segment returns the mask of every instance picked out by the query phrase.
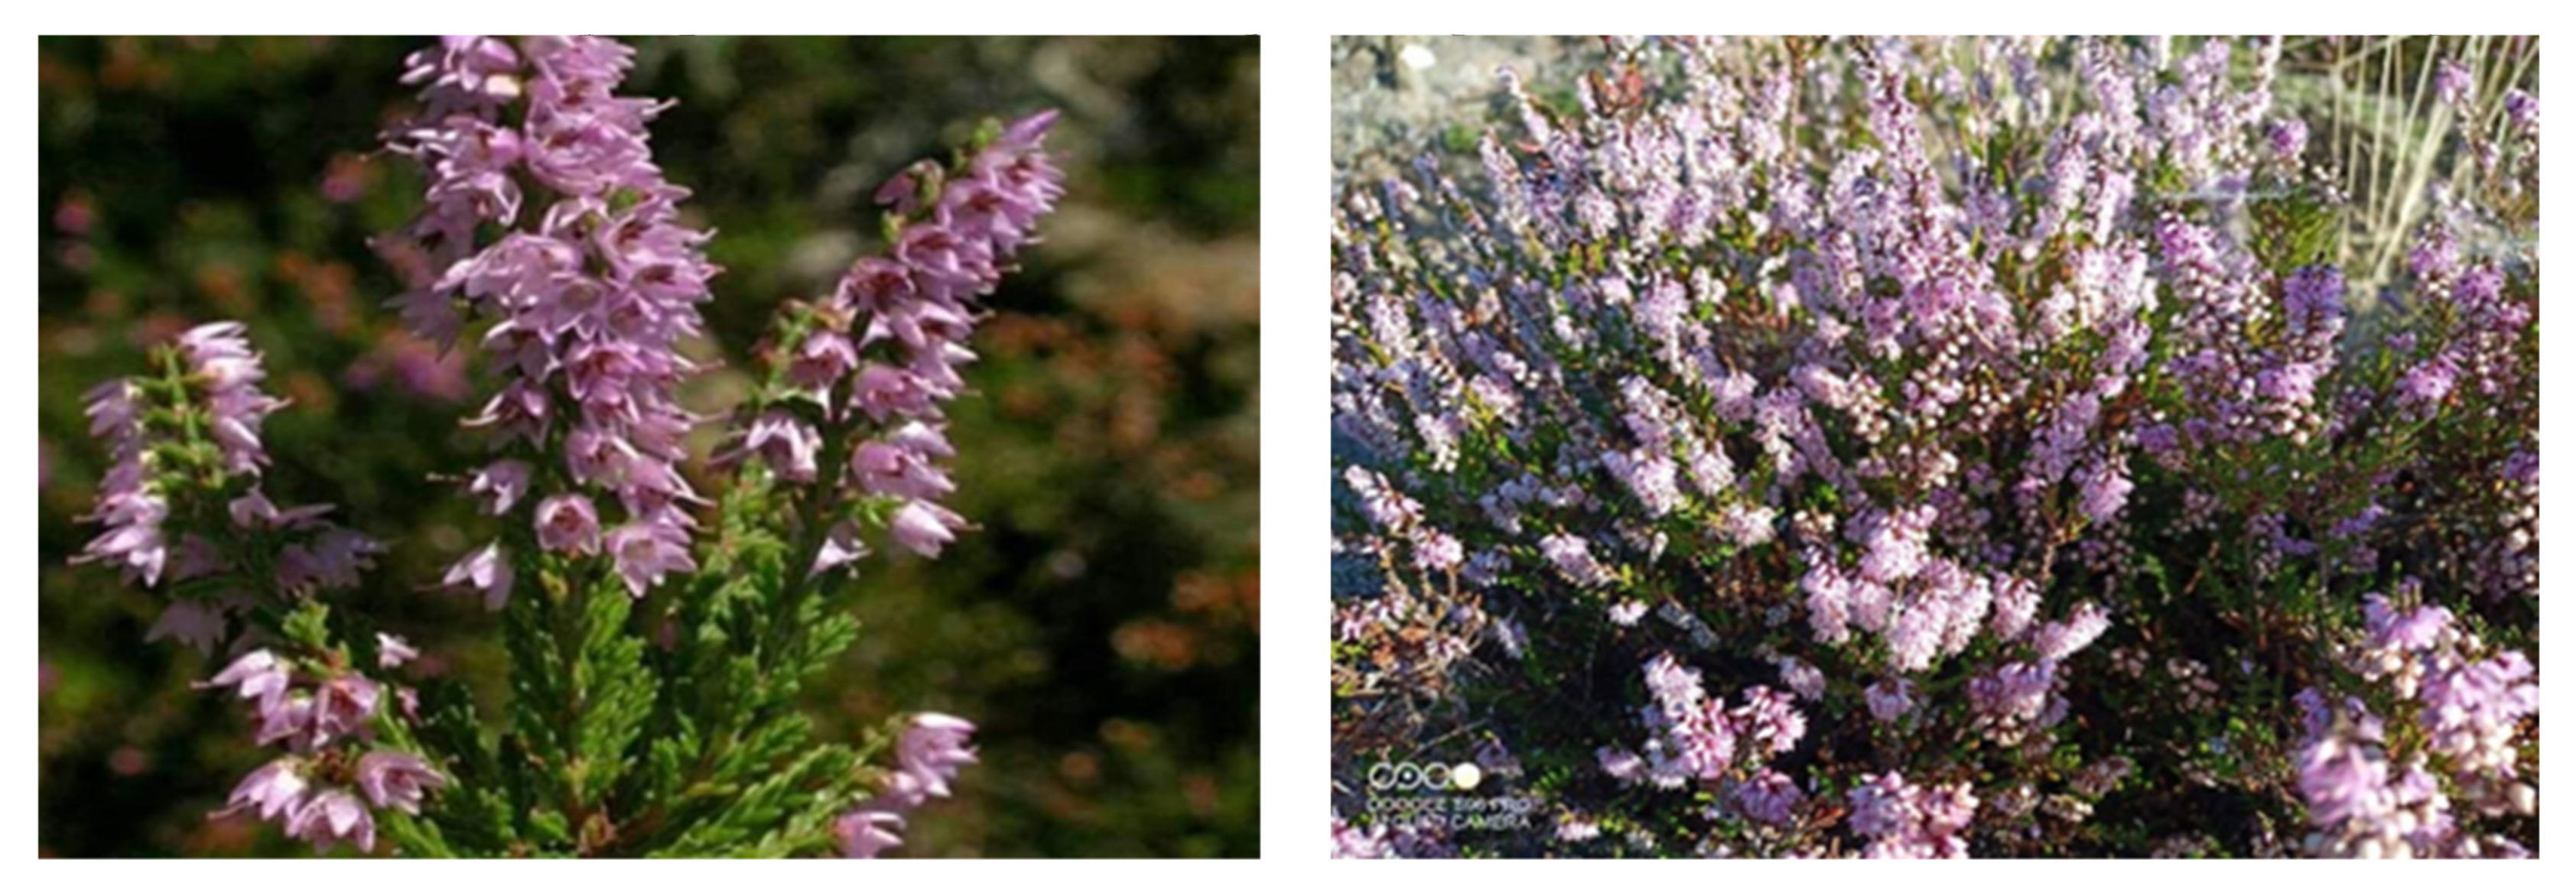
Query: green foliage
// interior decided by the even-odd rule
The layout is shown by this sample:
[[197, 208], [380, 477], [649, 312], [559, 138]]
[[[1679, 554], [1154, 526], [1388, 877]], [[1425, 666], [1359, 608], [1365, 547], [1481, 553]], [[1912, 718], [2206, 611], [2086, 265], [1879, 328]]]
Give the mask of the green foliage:
[[2260, 194], [2249, 204], [2251, 248], [2263, 266], [2277, 277], [2286, 277], [2299, 267], [2337, 263], [2340, 239], [2345, 227], [2342, 217], [2342, 204], [2325, 185], [2308, 182], [2281, 185], [2276, 191]]

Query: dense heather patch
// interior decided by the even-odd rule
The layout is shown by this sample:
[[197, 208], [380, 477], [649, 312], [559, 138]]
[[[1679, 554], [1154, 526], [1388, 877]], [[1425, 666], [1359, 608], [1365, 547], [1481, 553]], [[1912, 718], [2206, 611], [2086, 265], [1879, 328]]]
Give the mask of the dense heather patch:
[[[1333, 258], [1336, 553], [1378, 575], [1335, 606], [1336, 855], [2526, 855], [2537, 837], [2537, 98], [2445, 75], [2439, 97], [2460, 124], [2403, 279], [2361, 315], [2336, 264], [2339, 198], [2303, 123], [2272, 103], [2279, 40], [1811, 40], [1614, 42], [1611, 63], [1562, 92], [1498, 73], [1510, 113], [1469, 156], [1426, 154], [1411, 176], [1351, 191], [1337, 202]], [[1474, 829], [1390, 797], [1380, 766], [1472, 762], [1490, 773], [1473, 795], [1522, 797], [1534, 823]]]

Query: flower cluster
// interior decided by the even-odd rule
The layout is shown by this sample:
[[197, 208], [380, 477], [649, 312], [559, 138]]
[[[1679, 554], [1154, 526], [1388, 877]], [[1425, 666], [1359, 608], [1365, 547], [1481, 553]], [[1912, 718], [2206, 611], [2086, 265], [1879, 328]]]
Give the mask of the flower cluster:
[[261, 390], [266, 370], [241, 324], [221, 323], [191, 329], [158, 353], [162, 376], [114, 381], [91, 393], [92, 426], [114, 457], [93, 519], [109, 529], [80, 558], [119, 567], [131, 581], [178, 590], [146, 638], [175, 639], [212, 655], [238, 642], [274, 642], [239, 654], [204, 687], [231, 690], [253, 706], [259, 746], [278, 746], [287, 753], [244, 779], [223, 814], [250, 813], [325, 851], [345, 842], [369, 853], [376, 847], [373, 807], [418, 815], [421, 794], [445, 780], [413, 753], [377, 745], [380, 718], [415, 699], [358, 671], [358, 655], [391, 669], [418, 655], [401, 640], [380, 633], [367, 654], [353, 654], [311, 625], [288, 624], [278, 631], [244, 623], [236, 640], [236, 617], [264, 618], [319, 612], [318, 594], [355, 588], [383, 547], [329, 521], [330, 506], [279, 508], [265, 493], [264, 422], [284, 404]]
[[173, 639], [213, 655], [229, 641], [233, 617], [264, 599], [354, 587], [384, 549], [368, 537], [330, 522], [327, 505], [281, 509], [266, 496], [262, 481], [269, 462], [261, 437], [264, 421], [284, 404], [261, 390], [266, 370], [238, 323], [218, 323], [189, 330], [160, 353], [161, 376], [110, 381], [89, 393], [87, 410], [94, 434], [107, 444], [112, 460], [90, 519], [107, 529], [74, 562], [110, 564], [146, 587], [189, 585], [192, 596], [173, 600], [148, 633], [151, 640]]
[[896, 747], [897, 768], [887, 777], [881, 793], [840, 818], [836, 828], [847, 857], [855, 859], [876, 859], [883, 851], [901, 846], [907, 816], [934, 798], [946, 799], [952, 795], [950, 787], [964, 766], [978, 763], [978, 757], [968, 743], [976, 727], [965, 720], [937, 714], [922, 714], [913, 718], [908, 728], [899, 736]]
[[[1640, 712], [1650, 736], [1641, 755], [1616, 747], [1603, 747], [1597, 754], [1603, 772], [1627, 785], [1643, 781], [1668, 791], [1695, 782], [1715, 783], [1734, 779], [1747, 761], [1758, 767], [1763, 759], [1791, 751], [1805, 734], [1806, 723], [1788, 695], [1757, 684], [1745, 690], [1742, 704], [1729, 710], [1722, 699], [1705, 694], [1701, 672], [1684, 668], [1667, 653], [1648, 662], [1643, 673], [1652, 702]], [[1783, 793], [1766, 783], [1751, 800], [1763, 809], [1750, 815], [1786, 820], [1775, 808], [1796, 799], [1794, 783]], [[1757, 768], [1754, 773], [1756, 779], [1776, 773]]]
[[[676, 402], [675, 387], [697, 369], [677, 343], [701, 332], [700, 310], [717, 270], [698, 248], [707, 236], [679, 219], [688, 190], [669, 183], [652, 161], [647, 125], [667, 105], [615, 94], [632, 64], [632, 50], [608, 39], [577, 37], [535, 38], [516, 45], [493, 38], [459, 37], [413, 56], [405, 80], [422, 86], [423, 113], [388, 140], [388, 148], [416, 159], [432, 178], [426, 208], [388, 251], [417, 261], [411, 290], [395, 301], [418, 336], [453, 345], [469, 321], [489, 321], [480, 338], [488, 364], [507, 383], [468, 424], [489, 433], [512, 455], [475, 475], [475, 492], [488, 514], [527, 522], [536, 549], [566, 557], [605, 556], [639, 599], [674, 573], [691, 573], [695, 493], [680, 467], [696, 417]], [[497, 607], [512, 590], [507, 545], [528, 543], [520, 536], [475, 551], [451, 571], [449, 585], [474, 589]], [[489, 246], [475, 241], [486, 226], [504, 230]]]
[[[1369, 573], [1337, 588], [1336, 674], [1347, 756], [1402, 751], [1383, 706], [1448, 705], [1532, 754], [1592, 760], [1532, 773], [1559, 814], [1628, 838], [1477, 839], [1495, 850], [1790, 855], [2062, 855], [2163, 840], [2227, 792], [2293, 792], [2237, 753], [2297, 740], [2291, 694], [2341, 675], [2332, 637], [2364, 617], [2364, 594], [2408, 574], [2513, 639], [2536, 638], [2538, 259], [2524, 241], [2465, 248], [2461, 233], [2536, 233], [2536, 208], [2463, 166], [2392, 282], [2337, 263], [2343, 189], [2272, 86], [2287, 49], [2280, 39], [1656, 39], [1607, 40], [1605, 65], [1557, 101], [1500, 72], [1501, 117], [1461, 159], [1429, 151], [1406, 175], [1352, 188], [1337, 201], [1332, 264], [1337, 557]], [[2537, 675], [2498, 659], [2425, 672], [2424, 696], [2444, 700], [2435, 788], [2453, 802], [2496, 789], [2452, 772], [2530, 769], [2516, 697]], [[2189, 705], [2103, 693], [2096, 678], [2122, 666], [2105, 646], [2206, 675]], [[2459, 115], [2464, 142], [2536, 147], [2536, 99], [2527, 115]], [[1627, 724], [1581, 710], [1644, 704], [1645, 741], [1603, 740]], [[2479, 836], [2527, 839], [2531, 828], [2486, 815]], [[1602, 690], [1645, 666], [1643, 700]], [[1345, 806], [1336, 841], [1373, 828]]]
[[[953, 171], [927, 160], [885, 184], [876, 197], [889, 210], [890, 249], [855, 263], [827, 299], [782, 314], [769, 354], [774, 375], [771, 392], [749, 408], [732, 439], [734, 460], [756, 457], [773, 477], [801, 488], [829, 479], [832, 490], [815, 501], [873, 507], [896, 550], [936, 559], [968, 524], [942, 502], [956, 488], [944, 468], [955, 452], [948, 439], [944, 407], [966, 388], [960, 371], [977, 357], [966, 347], [990, 295], [1019, 251], [1036, 239], [1035, 225], [1062, 198], [1064, 178], [1041, 146], [1057, 115], [1048, 111], [993, 129]], [[859, 519], [828, 520], [827, 542], [815, 560], [818, 571], [841, 566], [868, 553]]]
[[1970, 826], [1979, 802], [1965, 783], [1929, 788], [1907, 782], [1901, 773], [1892, 772], [1881, 775], [1864, 776], [1850, 797], [1852, 831], [1870, 840], [1865, 855], [1872, 858], [1955, 858], [1967, 855], [1967, 843], [1962, 835]]
[[[2463, 632], [2449, 609], [2424, 602], [2419, 585], [2409, 581], [2395, 599], [2376, 593], [2365, 596], [2366, 629], [2351, 660], [2373, 693], [2333, 699], [2313, 687], [2298, 694], [2304, 722], [2298, 781], [2313, 831], [2305, 846], [2313, 854], [2369, 857], [2522, 855], [2529, 847], [2506, 838], [2469, 836], [2458, 824], [2457, 811], [2492, 817], [2536, 814], [2536, 790], [2521, 779], [2518, 738], [2539, 710], [2535, 668], [2520, 650], [2490, 651], [2476, 635]], [[2418, 744], [2411, 756], [2396, 756], [2398, 743]], [[2412, 733], [2412, 738], [2392, 738], [2392, 727]], [[2383, 718], [2372, 706], [2399, 711]]]
[[[204, 686], [232, 691], [254, 707], [259, 745], [282, 744], [287, 754], [250, 773], [232, 793], [222, 815], [242, 814], [280, 823], [285, 833], [325, 852], [345, 843], [366, 854], [376, 851], [377, 827], [372, 809], [419, 815], [424, 794], [447, 785], [447, 778], [409, 751], [376, 744], [378, 718], [416, 703], [410, 692], [382, 685], [354, 669], [331, 667], [341, 656], [319, 663], [297, 661], [263, 649], [243, 655]], [[409, 646], [388, 636], [379, 636], [378, 663], [392, 669], [417, 656]]]

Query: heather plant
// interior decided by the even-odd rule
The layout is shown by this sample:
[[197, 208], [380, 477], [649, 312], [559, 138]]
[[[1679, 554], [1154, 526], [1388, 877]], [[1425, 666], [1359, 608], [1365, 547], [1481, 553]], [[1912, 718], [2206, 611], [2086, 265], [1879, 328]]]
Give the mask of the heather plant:
[[453, 37], [411, 56], [402, 79], [421, 90], [418, 114], [388, 132], [385, 150], [418, 161], [430, 183], [420, 215], [378, 245], [411, 287], [393, 302], [417, 336], [451, 352], [470, 338], [497, 391], [461, 426], [491, 451], [484, 466], [445, 473], [489, 522], [488, 542], [463, 552], [434, 588], [489, 610], [507, 664], [508, 702], [493, 719], [453, 680], [408, 680], [420, 651], [369, 621], [378, 606], [423, 584], [368, 581], [383, 544], [336, 519], [330, 506], [281, 506], [267, 494], [264, 421], [286, 409], [243, 325], [206, 324], [154, 353], [151, 370], [93, 391], [87, 412], [113, 457], [91, 518], [104, 530], [80, 556], [168, 597], [154, 633], [224, 658], [205, 688], [240, 698], [272, 760], [245, 775], [223, 814], [253, 816], [321, 849], [423, 856], [875, 856], [901, 845], [907, 822], [977, 762], [972, 722], [931, 712], [890, 718], [857, 744], [819, 743], [795, 698], [859, 636], [843, 602], [872, 560], [896, 553], [934, 559], [972, 527], [951, 509], [946, 406], [964, 394], [980, 307], [1063, 191], [1042, 144], [1052, 113], [988, 127], [951, 159], [918, 163], [878, 192], [886, 249], [857, 263], [829, 297], [782, 305], [759, 353], [758, 387], [726, 420], [710, 495], [684, 472], [701, 418], [677, 398], [701, 367], [683, 353], [718, 274], [682, 213], [688, 195], [653, 164], [649, 126], [665, 104], [617, 94], [633, 53], [608, 39]]
[[1335, 598], [1335, 855], [2039, 856], [2044, 855], [2525, 856], [2537, 847], [2538, 101], [2530, 85], [2472, 78], [2461, 62], [2434, 58], [2446, 151], [2401, 278], [2376, 295], [2353, 295], [2344, 276], [2346, 193], [2306, 122], [2272, 101], [2280, 39], [1611, 40], [1602, 67], [1573, 84], [1523, 84], [1509, 68], [1471, 152], [1426, 152], [1410, 171], [1338, 197], [1333, 243], [1336, 559], [1354, 573]]

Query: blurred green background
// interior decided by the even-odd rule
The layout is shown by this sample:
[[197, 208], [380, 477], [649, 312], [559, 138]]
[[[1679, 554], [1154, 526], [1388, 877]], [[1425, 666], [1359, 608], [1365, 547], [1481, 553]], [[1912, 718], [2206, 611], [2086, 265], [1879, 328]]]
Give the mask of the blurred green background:
[[[872, 568], [857, 608], [868, 630], [813, 703], [826, 732], [849, 732], [899, 712], [937, 709], [981, 722], [984, 764], [967, 775], [960, 798], [920, 814], [906, 856], [1250, 856], [1258, 854], [1258, 38], [637, 38], [638, 67], [625, 92], [679, 100], [653, 129], [658, 161], [697, 197], [687, 205], [723, 268], [699, 357], [727, 365], [692, 386], [691, 407], [719, 413], [740, 394], [746, 352], [777, 300], [822, 293], [875, 240], [868, 197], [885, 176], [968, 135], [980, 120], [1054, 106], [1065, 111], [1052, 142], [1070, 175], [1071, 195], [999, 295], [971, 379], [981, 393], [956, 408], [961, 511], [984, 527], [939, 564]], [[41, 444], [40, 854], [72, 857], [300, 855], [306, 851], [259, 826], [205, 819], [261, 756], [235, 706], [187, 687], [215, 671], [196, 653], [143, 640], [159, 603], [92, 568], [69, 568], [102, 455], [86, 437], [78, 396], [95, 382], [136, 370], [145, 347], [197, 321], [245, 320], [293, 408], [271, 421], [279, 499], [338, 503], [351, 523], [394, 544], [368, 590], [369, 612], [431, 651], [426, 670], [491, 687], [494, 622], [469, 602], [417, 589], [486, 529], [451, 487], [431, 480], [469, 468], [480, 449], [454, 423], [489, 387], [466, 365], [406, 338], [381, 302], [397, 285], [367, 244], [416, 210], [421, 184], [407, 159], [373, 153], [380, 130], [411, 107], [396, 79], [416, 39], [48, 38], [40, 40]]]

